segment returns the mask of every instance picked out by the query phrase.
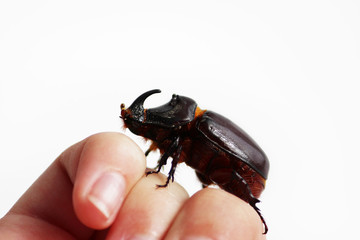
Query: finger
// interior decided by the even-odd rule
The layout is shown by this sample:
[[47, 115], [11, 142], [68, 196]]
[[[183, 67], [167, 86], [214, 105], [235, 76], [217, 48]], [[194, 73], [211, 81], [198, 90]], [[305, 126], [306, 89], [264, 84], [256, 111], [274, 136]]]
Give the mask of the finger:
[[122, 203], [127, 194], [136, 182], [144, 175], [145, 169], [145, 158], [143, 153], [135, 143], [123, 134], [111, 133], [103, 133], [91, 137], [84, 143], [83, 148], [79, 157], [71, 158], [61, 158], [66, 169], [71, 172], [78, 161], [77, 171], [70, 174], [70, 178], [74, 181], [73, 202], [75, 211], [79, 219], [87, 226], [96, 229], [103, 229], [109, 226], [113, 222]]
[[[71, 234], [77, 238], [83, 239], [92, 235], [93, 231], [82, 224], [76, 216], [73, 209], [72, 198], [73, 184], [69, 177], [70, 172], [76, 172], [78, 161], [75, 160], [81, 155], [83, 146], [87, 139], [72, 146], [62, 153], [60, 157], [49, 166], [46, 170], [31, 186], [21, 197], [1, 221], [9, 225], [0, 230], [4, 230], [14, 237], [6, 239], [44, 239], [49, 236], [58, 236], [57, 240], [59, 238], [68, 239], [64, 236]], [[74, 170], [72, 169], [68, 172], [59, 160], [62, 157], [72, 159]]]
[[107, 239], [162, 239], [175, 216], [183, 204], [189, 197], [185, 189], [175, 182], [170, 184], [165, 188], [157, 188], [156, 184], [162, 184], [166, 181], [166, 177], [161, 174], [151, 174], [150, 176], [144, 177], [136, 184], [127, 197], [117, 217], [108, 234]]
[[[23, 233], [28, 230], [40, 238], [48, 235], [50, 229], [66, 230], [62, 234], [70, 233], [80, 239], [88, 238], [94, 231], [88, 227], [99, 229], [108, 227], [114, 219], [122, 200], [136, 182], [144, 175], [145, 167], [144, 155], [137, 145], [124, 135], [115, 133], [100, 133], [92, 136], [72, 146], [61, 154], [57, 160], [49, 167], [18, 201], [6, 216], [7, 219], [15, 219], [13, 229], [21, 229]], [[101, 191], [97, 189], [101, 186], [97, 185], [103, 175], [110, 188], [114, 188], [115, 194], [111, 193], [108, 186], [104, 187], [106, 196], [113, 194], [114, 198], [105, 199], [110, 206], [106, 216], [102, 213], [101, 204], [90, 197], [101, 199]], [[22, 221], [17, 220], [19, 216], [24, 216]], [[48, 226], [39, 228], [40, 224]]]
[[219, 189], [204, 189], [193, 196], [188, 200], [180, 211], [170, 229], [165, 239], [240, 239], [244, 240], [265, 239], [263, 233], [262, 224], [259, 217], [252, 207], [239, 198]]

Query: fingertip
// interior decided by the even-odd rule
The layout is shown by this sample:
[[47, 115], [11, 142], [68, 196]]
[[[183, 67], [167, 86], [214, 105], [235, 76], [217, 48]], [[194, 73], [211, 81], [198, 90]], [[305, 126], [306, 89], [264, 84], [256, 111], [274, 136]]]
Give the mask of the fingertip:
[[84, 197], [78, 200], [74, 200], [74, 207], [77, 214], [80, 220], [86, 225], [94, 229], [103, 229], [107, 227], [112, 223], [115, 218], [118, 211], [125, 197], [126, 193], [126, 185], [124, 177], [120, 173], [113, 171], [109, 171], [103, 173], [94, 183], [87, 194], [86, 192]]
[[177, 213], [189, 196], [185, 189], [182, 186], [175, 182], [171, 183], [165, 188], [157, 188], [156, 185], [163, 184], [166, 180], [166, 176], [160, 173], [158, 174], [152, 174], [139, 180], [129, 194], [119, 212], [115, 221], [111, 227], [108, 235], [108, 239], [162, 239]]
[[[80, 220], [87, 226], [96, 229], [102, 229], [106, 228], [113, 222], [120, 207], [126, 195], [135, 183], [144, 175], [145, 169], [145, 158], [143, 153], [139, 147], [130, 139], [124, 135], [119, 133], [101, 133], [93, 135], [86, 139], [82, 145], [81, 154], [76, 154], [80, 157], [72, 161], [78, 161], [77, 168], [74, 178], [73, 202], [75, 212]], [[74, 166], [74, 163], [68, 165]]]
[[200, 239], [216, 239], [220, 238], [229, 239], [264, 239], [262, 224], [260, 219], [256, 212], [250, 205], [239, 198], [220, 189], [206, 188], [193, 195], [185, 204], [179, 213], [168, 233], [166, 239], [185, 239], [189, 238]]

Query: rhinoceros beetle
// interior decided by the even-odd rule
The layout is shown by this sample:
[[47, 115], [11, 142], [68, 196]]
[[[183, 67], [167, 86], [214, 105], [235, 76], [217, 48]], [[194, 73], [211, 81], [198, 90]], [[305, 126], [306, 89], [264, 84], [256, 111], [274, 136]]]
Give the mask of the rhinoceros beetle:
[[166, 187], [170, 181], [174, 181], [174, 175], [177, 164], [183, 162], [195, 169], [197, 175], [204, 187], [214, 183], [224, 190], [233, 194], [247, 202], [256, 210], [264, 225], [266, 234], [268, 230], [267, 226], [256, 204], [260, 195], [264, 188], [269, 169], [269, 162], [265, 154], [250, 136], [230, 120], [221, 115], [211, 111], [200, 109], [194, 100], [187, 97], [174, 94], [169, 102], [156, 108], [145, 109], [143, 105], [145, 100], [151, 95], [162, 91], [156, 89], [145, 92], [141, 95], [127, 108], [121, 103], [121, 117], [124, 122], [124, 126], [134, 133], [152, 141], [150, 148], [145, 153], [146, 157], [152, 150], [160, 149], [161, 156], [156, 170], [148, 172], [146, 174], [158, 173], [169, 157], [172, 157], [172, 164], [165, 184], [157, 187]]

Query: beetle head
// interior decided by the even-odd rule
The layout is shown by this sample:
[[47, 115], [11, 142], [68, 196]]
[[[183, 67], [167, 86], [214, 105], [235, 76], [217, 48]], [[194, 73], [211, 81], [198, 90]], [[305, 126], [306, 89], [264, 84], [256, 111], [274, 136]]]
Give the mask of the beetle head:
[[151, 138], [150, 135], [156, 135], [159, 129], [175, 129], [192, 121], [195, 117], [195, 113], [197, 105], [195, 101], [190, 98], [174, 94], [170, 102], [158, 107], [149, 109], [145, 109], [143, 105], [145, 100], [151, 95], [156, 93], [160, 93], [161, 91], [157, 89], [143, 93], [126, 109], [124, 104], [121, 105], [121, 117], [124, 121], [126, 127], [131, 131], [136, 134]]
[[144, 122], [145, 118], [145, 110], [143, 105], [145, 100], [151, 95], [157, 93], [158, 93], [162, 92], [158, 89], [154, 89], [146, 92], [141, 95], [137, 98], [135, 100], [130, 106], [130, 107], [126, 109], [124, 104], [121, 104], [121, 115], [120, 117], [124, 120], [125, 126], [129, 128], [131, 131], [135, 130], [140, 127], [140, 124]]

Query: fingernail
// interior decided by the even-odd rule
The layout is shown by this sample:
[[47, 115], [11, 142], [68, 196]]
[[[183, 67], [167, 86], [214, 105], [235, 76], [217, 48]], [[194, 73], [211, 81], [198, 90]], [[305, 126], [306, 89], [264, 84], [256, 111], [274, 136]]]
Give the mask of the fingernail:
[[95, 183], [90, 191], [89, 196], [88, 194], [88, 199], [101, 213], [107, 219], [119, 208], [124, 197], [125, 185], [125, 180], [123, 176], [117, 172], [113, 171], [111, 172], [107, 172], [102, 175]]

